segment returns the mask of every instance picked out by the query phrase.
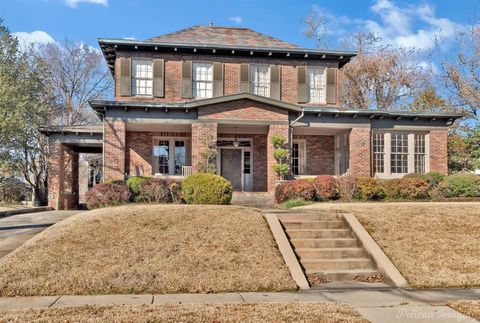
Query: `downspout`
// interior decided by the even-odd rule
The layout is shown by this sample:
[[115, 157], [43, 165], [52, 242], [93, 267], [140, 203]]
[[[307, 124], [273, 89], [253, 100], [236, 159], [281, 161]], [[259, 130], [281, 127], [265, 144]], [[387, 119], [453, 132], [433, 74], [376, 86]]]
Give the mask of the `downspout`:
[[[298, 121], [304, 117], [304, 109], [305, 108], [301, 107], [301, 112], [299, 116], [294, 120], [290, 122], [289, 127], [289, 164], [291, 167], [291, 154], [293, 147], [293, 128], [292, 130], [293, 125], [297, 123]], [[291, 168], [290, 166], [290, 177], [292, 177]]]

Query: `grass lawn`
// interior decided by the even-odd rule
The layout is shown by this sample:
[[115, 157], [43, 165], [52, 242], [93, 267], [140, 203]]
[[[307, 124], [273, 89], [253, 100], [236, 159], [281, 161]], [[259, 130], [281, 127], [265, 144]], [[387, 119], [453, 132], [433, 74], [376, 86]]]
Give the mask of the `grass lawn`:
[[471, 317], [477, 319], [475, 320], [480, 320], [480, 300], [460, 300], [449, 304], [450, 307], [463, 314]]
[[345, 304], [321, 302], [323, 303], [293, 303], [259, 304], [193, 305], [151, 305], [135, 306], [87, 307], [34, 310], [20, 310], [4, 312], [0, 312], [0, 322], [18, 321], [37, 322], [49, 322], [53, 321], [72, 322], [153, 322], [161, 321], [202, 322], [333, 322], [369, 322], [364, 319], [354, 310]]
[[399, 202], [393, 203], [381, 202], [375, 203], [318, 203], [306, 208], [317, 208], [322, 210], [353, 213], [413, 287], [480, 287], [480, 202]]
[[253, 209], [229, 206], [130, 205], [120, 207], [100, 209], [75, 215], [47, 229], [4, 258], [0, 262], [0, 296], [52, 295], [75, 294], [173, 293], [194, 292], [202, 293], [238, 291], [280, 291], [297, 289], [295, 284], [279, 252], [266, 222], [261, 213]]

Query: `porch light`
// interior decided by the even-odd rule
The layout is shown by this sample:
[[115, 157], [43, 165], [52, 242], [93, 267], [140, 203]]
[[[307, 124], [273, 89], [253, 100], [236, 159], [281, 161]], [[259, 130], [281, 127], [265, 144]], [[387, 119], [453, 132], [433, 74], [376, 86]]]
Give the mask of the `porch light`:
[[236, 136], [237, 131], [237, 127], [235, 127], [235, 137], [233, 142], [233, 146], [236, 148], [238, 148], [240, 145], [240, 143]]

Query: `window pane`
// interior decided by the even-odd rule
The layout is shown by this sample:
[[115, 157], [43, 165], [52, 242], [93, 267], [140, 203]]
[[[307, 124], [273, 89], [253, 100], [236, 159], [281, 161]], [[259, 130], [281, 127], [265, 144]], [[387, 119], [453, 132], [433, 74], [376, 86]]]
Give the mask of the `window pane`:
[[292, 173], [295, 175], [299, 175], [299, 147], [298, 143], [293, 143], [292, 146]]
[[186, 153], [185, 142], [183, 141], [175, 141], [175, 148], [174, 152], [175, 160], [175, 174], [180, 175], [182, 174], [182, 167], [186, 165]]
[[425, 135], [423, 134], [415, 134], [414, 147], [415, 154], [414, 157], [414, 162], [415, 172], [418, 173], [425, 173], [426, 154], [425, 141]]
[[376, 173], [384, 173], [384, 133], [374, 133], [373, 144], [374, 169], [375, 174]]
[[251, 170], [251, 160], [250, 155], [251, 155], [249, 151], [244, 151], [244, 174], [250, 174]]
[[193, 63], [193, 96], [196, 98], [208, 98], [213, 97], [213, 64], [209, 63]]
[[159, 173], [164, 174], [168, 174], [169, 172], [169, 141], [167, 140], [160, 140], [158, 145], [155, 150], [155, 155], [158, 156], [159, 166]]
[[391, 133], [391, 173], [399, 174], [403, 174], [408, 172], [408, 135], [405, 133]]
[[254, 94], [267, 97], [269, 96], [269, 87], [270, 83], [269, 76], [269, 67], [264, 65], [250, 65], [251, 92]]
[[153, 66], [152, 61], [142, 60], [132, 60], [132, 95], [139, 95], [150, 96], [152, 95], [153, 81]]
[[309, 102], [326, 103], [326, 69], [322, 67], [309, 67], [307, 70], [307, 90], [309, 98]]

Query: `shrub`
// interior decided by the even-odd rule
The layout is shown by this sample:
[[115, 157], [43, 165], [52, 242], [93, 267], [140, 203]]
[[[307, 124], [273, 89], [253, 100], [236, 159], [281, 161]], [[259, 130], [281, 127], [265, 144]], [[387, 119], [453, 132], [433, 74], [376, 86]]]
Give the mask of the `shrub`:
[[338, 177], [337, 180], [337, 185], [340, 197], [341, 198], [347, 200], [351, 200], [354, 196], [356, 192], [357, 188], [357, 182], [355, 176], [349, 175], [343, 175], [345, 176]]
[[302, 180], [292, 180], [294, 181], [289, 181], [281, 184], [277, 186], [275, 194], [276, 195], [276, 199], [278, 203], [282, 203], [288, 200], [298, 199], [302, 199], [308, 201], [312, 200], [315, 196], [315, 188], [312, 182]]
[[120, 179], [108, 179], [107, 181], [106, 179], [104, 183], [107, 184], [124, 184], [125, 182], [124, 180]]
[[430, 185], [435, 186], [437, 185], [444, 180], [446, 176], [443, 173], [434, 171], [435, 172], [423, 173], [412, 173], [408, 174], [403, 177], [405, 179], [412, 178], [421, 179], [429, 183]]
[[337, 181], [334, 176], [330, 175], [320, 175], [314, 179], [313, 183], [315, 190], [316, 194], [316, 198], [321, 201], [338, 198], [339, 194], [338, 188]]
[[121, 205], [129, 202], [131, 194], [126, 184], [122, 183], [102, 183], [98, 184], [88, 191], [85, 196], [87, 207], [91, 209], [109, 206]]
[[139, 194], [140, 186], [142, 183], [151, 178], [147, 176], [132, 176], [131, 178], [130, 176], [126, 182], [126, 183], [130, 190], [134, 195], [138, 195]]
[[480, 197], [480, 177], [476, 175], [472, 174], [464, 173], [457, 173], [446, 177], [446, 181], [448, 185], [448, 197]]
[[360, 199], [373, 200], [383, 200], [387, 195], [385, 189], [382, 184], [384, 184], [380, 180], [373, 178], [366, 177], [364, 178], [357, 178], [356, 183], [356, 190], [355, 197]]
[[230, 203], [232, 196], [233, 189], [231, 183], [223, 177], [214, 174], [202, 173], [197, 173], [186, 177], [182, 184], [182, 190], [185, 202], [189, 204], [210, 204], [225, 205]]
[[23, 201], [28, 199], [28, 197], [31, 193], [29, 186], [25, 183], [12, 176], [13, 177], [4, 177], [0, 176], [0, 202], [4, 202], [10, 204], [15, 203], [19, 203]]
[[172, 203], [172, 197], [170, 193], [169, 185], [171, 184], [168, 180], [157, 178], [150, 178], [140, 183], [138, 195], [136, 198], [136, 202], [155, 203]]
[[401, 179], [393, 179], [385, 181], [385, 188], [388, 198], [397, 199], [426, 199], [430, 197], [431, 185], [425, 180], [423, 178], [410, 176], [411, 177], [405, 177]]
[[183, 198], [182, 189], [181, 183], [173, 182], [169, 185], [170, 194], [172, 199], [172, 202], [176, 204], [180, 204], [183, 202]]
[[441, 181], [436, 185], [432, 186], [432, 188], [429, 193], [430, 197], [434, 199], [440, 199], [447, 198], [448, 196], [449, 191], [448, 188], [448, 183], [445, 181]]
[[314, 202], [310, 201], [306, 201], [303, 199], [290, 199], [281, 204], [280, 207], [285, 208], [290, 208], [302, 206], [310, 205]]

